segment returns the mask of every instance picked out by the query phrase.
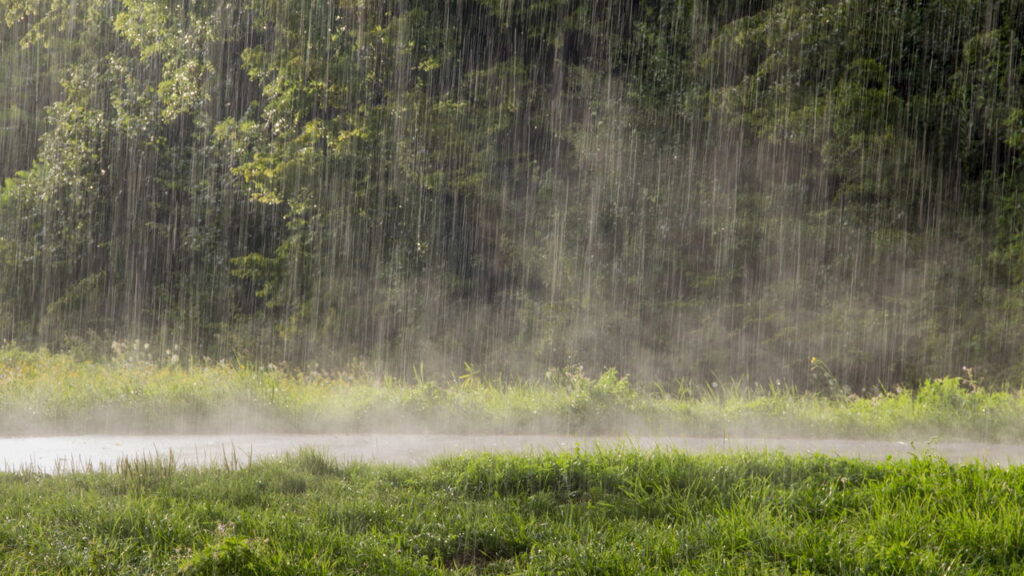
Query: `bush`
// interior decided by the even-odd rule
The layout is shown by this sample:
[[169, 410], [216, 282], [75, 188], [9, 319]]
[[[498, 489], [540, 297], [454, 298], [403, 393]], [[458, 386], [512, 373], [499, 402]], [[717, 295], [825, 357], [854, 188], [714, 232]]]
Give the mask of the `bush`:
[[595, 380], [580, 376], [572, 380], [572, 387], [569, 405], [570, 409], [574, 414], [590, 416], [601, 416], [617, 410], [631, 410], [637, 405], [638, 395], [631, 385], [627, 377], [619, 378], [617, 369], [609, 368]]

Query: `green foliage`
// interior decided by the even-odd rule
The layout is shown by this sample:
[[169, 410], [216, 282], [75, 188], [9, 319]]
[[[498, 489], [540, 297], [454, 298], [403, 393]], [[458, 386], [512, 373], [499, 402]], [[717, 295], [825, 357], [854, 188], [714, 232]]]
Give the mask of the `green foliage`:
[[586, 417], [602, 417], [611, 416], [617, 412], [629, 412], [637, 406], [638, 395], [631, 385], [627, 377], [619, 378], [616, 368], [610, 368], [604, 372], [595, 380], [589, 379], [581, 375], [573, 378], [570, 396], [569, 407], [574, 414]]
[[[83, 362], [68, 355], [9, 347], [0, 348], [0, 434], [22, 434], [42, 430], [66, 434], [277, 431], [310, 433], [405, 432], [413, 433], [520, 434], [632, 433], [707, 436], [737, 435], [818, 436], [899, 440], [932, 438], [1018, 441], [1024, 438], [1019, 422], [1024, 416], [1024, 393], [991, 390], [972, 377], [929, 380], [914, 388], [902, 388], [868, 397], [851, 396], [822, 363], [815, 366], [814, 376], [824, 393], [801, 393], [798, 387], [786, 383], [722, 382], [669, 394], [659, 384], [637, 385], [610, 368], [594, 380], [576, 368], [557, 372], [541, 382], [475, 375], [447, 380], [381, 381], [372, 374], [353, 372], [343, 374], [286, 372], [276, 367], [212, 365], [138, 342], [113, 344], [114, 360], [102, 363]], [[303, 469], [314, 475], [335, 475], [338, 470], [311, 453], [298, 456]], [[149, 487], [137, 480], [159, 476], [151, 470], [134, 471], [128, 462], [124, 468], [125, 490], [143, 490]], [[306, 489], [299, 480], [274, 489], [286, 492]], [[239, 488], [244, 497], [259, 497], [257, 485]], [[173, 460], [164, 469], [174, 472]]]
[[[740, 574], [897, 573], [911, 575], [951, 572], [990, 575], [1019, 572], [1024, 563], [1024, 529], [1020, 527], [1023, 469], [951, 464], [923, 453], [909, 459], [877, 463], [816, 456], [792, 457], [762, 453], [693, 456], [681, 453], [620, 450], [576, 451], [527, 456], [479, 455], [445, 458], [417, 468], [332, 463], [338, 475], [316, 475], [305, 469], [302, 457], [255, 463], [245, 468], [179, 469], [161, 479], [160, 489], [145, 493], [122, 493], [116, 470], [42, 476], [29, 473], [0, 473], [0, 515], [11, 520], [0, 527], [0, 567], [5, 573], [222, 575], [399, 573], [404, 574], [595, 574]], [[303, 492], [267, 492], [260, 502], [224, 497], [230, 486], [281, 485], [280, 477], [301, 477], [311, 488]]]
[[369, 358], [385, 371], [406, 375], [423, 363], [442, 376], [466, 363], [533, 376], [571, 361], [593, 369], [614, 364], [637, 376], [707, 381], [750, 375], [815, 388], [805, 358], [817, 353], [854, 393], [974, 367], [1002, 380], [1020, 379], [1023, 262], [1024, 11], [1017, 2], [862, 0], [689, 1], [471, 0], [454, 5], [434, 0], [207, 2], [2, 0], [0, 35], [0, 171], [0, 337], [59, 348], [139, 338], [217, 358], [255, 358], [299, 364]]
[[274, 573], [251, 547], [248, 540], [235, 537], [226, 537], [199, 550], [181, 565], [177, 573], [183, 576], [262, 576]]

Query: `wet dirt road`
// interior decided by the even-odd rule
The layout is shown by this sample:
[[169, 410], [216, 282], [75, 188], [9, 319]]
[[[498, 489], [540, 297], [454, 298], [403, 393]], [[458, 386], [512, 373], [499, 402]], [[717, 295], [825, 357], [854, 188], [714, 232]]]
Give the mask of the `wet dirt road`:
[[999, 466], [1024, 464], [1024, 445], [960, 442], [912, 442], [809, 439], [635, 437], [623, 436], [591, 437], [555, 436], [486, 436], [386, 434], [354, 435], [237, 434], [233, 435], [167, 435], [163, 436], [99, 435], [0, 438], [0, 468], [9, 471], [30, 469], [46, 472], [57, 472], [115, 465], [121, 459], [172, 455], [177, 463], [187, 465], [245, 464], [253, 460], [284, 455], [309, 446], [341, 461], [359, 461], [404, 464], [421, 464], [440, 456], [479, 452], [502, 452], [531, 453], [600, 448], [676, 449], [691, 453], [751, 451], [779, 451], [790, 454], [819, 454], [876, 460], [911, 457], [915, 455], [935, 455], [957, 463], [978, 461]]

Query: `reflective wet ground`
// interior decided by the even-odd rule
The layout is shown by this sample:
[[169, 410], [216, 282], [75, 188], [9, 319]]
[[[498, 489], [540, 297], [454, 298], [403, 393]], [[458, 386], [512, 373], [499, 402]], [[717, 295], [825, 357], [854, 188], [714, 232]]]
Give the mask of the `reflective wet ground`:
[[482, 436], [385, 434], [359, 435], [236, 434], [232, 435], [155, 435], [151, 436], [99, 435], [0, 438], [0, 464], [6, 471], [30, 469], [47, 472], [78, 470], [114, 465], [121, 459], [172, 455], [177, 463], [187, 465], [245, 464], [253, 460], [283, 455], [307, 446], [319, 450], [341, 461], [361, 461], [385, 463], [420, 464], [439, 456], [478, 452], [511, 452], [522, 453], [620, 447], [677, 449], [692, 453], [735, 451], [779, 451], [789, 454], [820, 454], [876, 460], [928, 455], [940, 456], [956, 463], [979, 461], [993, 465], [1019, 465], [1024, 463], [1024, 445], [959, 442], [915, 442], [812, 439], [635, 437], [624, 436], [584, 437], [541, 435], [522, 436], [506, 435]]

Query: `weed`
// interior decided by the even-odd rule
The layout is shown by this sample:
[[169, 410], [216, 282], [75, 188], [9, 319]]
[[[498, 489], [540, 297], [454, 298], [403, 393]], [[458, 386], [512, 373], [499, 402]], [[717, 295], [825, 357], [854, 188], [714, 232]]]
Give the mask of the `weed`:
[[252, 548], [250, 540], [236, 537], [226, 537], [201, 549], [181, 564], [177, 573], [181, 576], [262, 576], [274, 573], [271, 569]]

